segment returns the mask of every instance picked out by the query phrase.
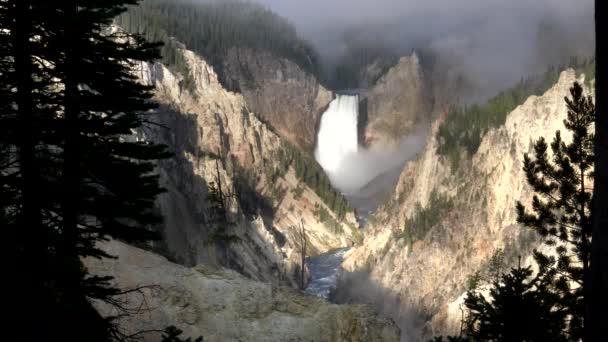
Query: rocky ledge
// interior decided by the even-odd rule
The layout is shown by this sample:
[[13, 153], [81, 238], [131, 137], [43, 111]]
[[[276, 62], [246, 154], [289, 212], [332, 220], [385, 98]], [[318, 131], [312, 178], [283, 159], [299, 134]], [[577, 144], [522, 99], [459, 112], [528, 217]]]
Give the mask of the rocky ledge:
[[[336, 305], [293, 289], [251, 280], [231, 270], [200, 265], [190, 268], [175, 264], [156, 254], [112, 240], [104, 246], [105, 251], [119, 258], [112, 260], [87, 260], [86, 264], [93, 274], [115, 276], [114, 282], [123, 289], [135, 288], [148, 285], [154, 286], [126, 296], [127, 306], [141, 308], [138, 314], [122, 321], [122, 326], [129, 332], [158, 329], [174, 324], [188, 336], [203, 336], [206, 341], [399, 341], [399, 330], [391, 320], [381, 318], [365, 305]], [[144, 341], [160, 341], [159, 333], [147, 333]], [[99, 303], [98, 308], [105, 315], [117, 314], [110, 308]]]

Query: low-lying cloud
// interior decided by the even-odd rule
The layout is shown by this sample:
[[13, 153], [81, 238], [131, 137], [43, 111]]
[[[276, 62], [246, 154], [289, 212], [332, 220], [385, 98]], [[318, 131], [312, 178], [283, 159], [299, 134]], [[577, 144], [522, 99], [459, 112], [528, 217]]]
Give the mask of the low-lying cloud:
[[356, 152], [345, 155], [341, 161], [337, 169], [332, 172], [327, 173], [333, 185], [347, 195], [356, 195], [367, 185], [378, 176], [395, 169], [401, 170], [405, 162], [414, 158], [417, 153], [423, 148], [426, 138], [426, 136], [421, 129], [419, 133], [406, 136], [397, 146], [390, 147], [378, 145], [372, 145], [369, 149], [361, 148]]
[[284, 16], [294, 23], [302, 35], [313, 42], [328, 63], [334, 63], [344, 48], [344, 36], [348, 33], [380, 40], [388, 47], [401, 54], [409, 53], [413, 49], [429, 49], [436, 57], [435, 63], [443, 63], [463, 74], [481, 92], [496, 92], [529, 75], [543, 71], [547, 66], [564, 63], [572, 56], [591, 55], [594, 47], [594, 0], [509, 0], [424, 0], [256, 0]]

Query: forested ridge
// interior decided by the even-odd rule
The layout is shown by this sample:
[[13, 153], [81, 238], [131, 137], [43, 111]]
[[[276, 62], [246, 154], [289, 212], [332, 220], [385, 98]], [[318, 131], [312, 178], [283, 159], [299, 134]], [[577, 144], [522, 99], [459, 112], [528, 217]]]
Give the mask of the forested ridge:
[[[182, 73], [184, 85], [187, 89], [193, 89], [194, 81], [182, 54], [177, 51], [178, 44], [182, 43], [211, 63], [222, 80], [223, 57], [231, 47], [243, 47], [263, 49], [298, 63], [303, 68], [314, 73], [318, 73], [319, 68], [315, 51], [297, 36], [295, 29], [284, 19], [258, 4], [238, 1], [195, 3], [185, 0], [176, 1], [162, 0], [145, 0], [138, 6], [134, 6], [117, 18], [117, 24], [130, 32], [141, 34], [151, 41], [165, 42], [162, 48], [162, 62]], [[293, 164], [297, 177], [313, 189], [330, 208], [342, 219], [351, 209], [343, 195], [333, 188], [324, 172], [317, 162], [293, 146], [287, 145], [279, 157], [281, 164], [281, 173], [285, 173], [288, 167]], [[269, 174], [273, 178], [278, 174], [270, 169]]]
[[138, 5], [129, 7], [128, 11], [117, 17], [116, 22], [129, 32], [142, 34], [149, 41], [160, 41], [166, 43], [161, 52], [164, 64], [176, 67], [183, 71], [185, 66], [176, 50], [176, 43], [169, 38], [174, 38], [191, 50], [199, 54], [212, 65], [222, 81], [224, 79], [222, 62], [229, 50], [235, 47], [265, 50], [278, 57], [285, 58], [297, 64], [304, 70], [318, 77], [321, 75], [318, 55], [310, 44], [299, 37], [293, 25], [270, 10], [258, 4], [236, 0], [197, 2], [185, 0], [145, 0]]
[[310, 187], [337, 216], [340, 221], [344, 219], [346, 214], [353, 211], [346, 198], [333, 187], [329, 179], [319, 164], [311, 157], [294, 146], [287, 144], [286, 148], [282, 150], [278, 157], [280, 161], [280, 168], [284, 174], [290, 165], [293, 167], [297, 177]]
[[579, 73], [585, 74], [587, 83], [595, 77], [595, 59], [585, 59], [581, 60], [573, 58], [568, 65], [561, 67], [552, 67], [543, 73], [538, 75], [523, 79], [511, 88], [502, 92], [489, 100], [484, 104], [475, 104], [454, 109], [449, 112], [440, 126], [437, 134], [438, 146], [437, 152], [441, 155], [448, 157], [453, 171], [457, 169], [463, 152], [468, 158], [476, 153], [483, 137], [492, 128], [499, 127], [505, 123], [508, 114], [518, 106], [524, 103], [529, 97], [534, 95], [539, 96], [551, 88], [559, 78], [560, 71], [569, 68], [573, 68]]

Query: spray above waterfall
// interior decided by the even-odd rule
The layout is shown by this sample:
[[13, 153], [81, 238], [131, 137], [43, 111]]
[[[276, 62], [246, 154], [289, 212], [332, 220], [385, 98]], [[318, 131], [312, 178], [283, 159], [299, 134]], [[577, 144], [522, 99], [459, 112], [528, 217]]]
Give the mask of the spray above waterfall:
[[[365, 148], [359, 145], [358, 129], [359, 111], [359, 95], [337, 95], [336, 97], [322, 117], [317, 139], [315, 154], [316, 159], [323, 168], [334, 186], [348, 196], [360, 198], [365, 188], [375, 180], [380, 180], [375, 184], [388, 188], [380, 192], [392, 191], [404, 162], [412, 158], [423, 146], [426, 134], [413, 134], [406, 137], [396, 146], [380, 146]], [[378, 189], [366, 189], [367, 192], [378, 192]], [[385, 178], [392, 178], [387, 182]]]

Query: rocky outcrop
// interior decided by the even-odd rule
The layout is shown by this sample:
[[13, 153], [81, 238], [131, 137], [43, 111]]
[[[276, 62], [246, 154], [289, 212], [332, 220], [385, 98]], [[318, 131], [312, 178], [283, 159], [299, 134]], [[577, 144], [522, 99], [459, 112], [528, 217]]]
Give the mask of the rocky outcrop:
[[[312, 255], [352, 244], [357, 238], [358, 231], [354, 216], [351, 212], [337, 226], [319, 221], [318, 210], [325, 209], [336, 222], [337, 217], [315, 192], [299, 179], [286, 152], [290, 147], [252, 112], [241, 94], [228, 91], [221, 85], [215, 72], [209, 64], [191, 51], [180, 49], [189, 74], [183, 75], [160, 64], [141, 64], [138, 73], [143, 83], [155, 86], [155, 98], [161, 105], [153, 119], [157, 124], [141, 132], [141, 138], [154, 140], [168, 145], [175, 156], [159, 163], [160, 182], [167, 190], [158, 201], [159, 209], [165, 219], [163, 226], [164, 245], [157, 247], [176, 260], [188, 265], [204, 263], [228, 266], [254, 279], [294, 285], [300, 282], [298, 278], [300, 241], [298, 225], [305, 225], [308, 244], [307, 254]], [[221, 187], [227, 214], [214, 215], [216, 203], [210, 201], [210, 189]]]
[[[173, 325], [184, 331], [184, 335], [194, 337], [203, 336], [205, 341], [213, 342], [236, 341], [311, 341], [386, 342], [399, 340], [399, 330], [391, 320], [377, 317], [368, 307], [360, 305], [336, 305], [293, 289], [259, 282], [246, 278], [231, 270], [200, 265], [193, 268], [189, 268], [172, 263], [160, 256], [113, 240], [103, 246], [104, 250], [119, 259], [85, 260], [91, 274], [114, 275], [114, 283], [124, 289], [146, 286], [153, 286], [121, 298], [122, 307], [137, 309], [137, 314], [118, 321], [125, 333], [130, 334], [140, 331], [159, 329]], [[97, 307], [104, 316], [116, 314], [111, 307], [96, 302]], [[161, 341], [158, 333], [146, 333], [141, 336], [145, 342]]]
[[272, 127], [282, 136], [303, 149], [312, 152], [315, 146], [317, 127], [320, 121], [320, 117], [333, 98], [333, 94], [324, 88], [315, 77], [290, 60], [279, 58], [270, 53], [265, 51], [241, 48], [232, 48], [223, 61], [224, 68], [225, 82], [228, 88], [237, 90], [242, 93], [249, 108], [259, 115], [261, 119]]
[[[413, 338], [459, 333], [461, 313], [460, 308], [468, 276], [484, 268], [487, 262], [499, 249], [504, 249], [506, 266], [516, 265], [518, 256], [526, 257], [537, 244], [537, 238], [530, 230], [520, 227], [516, 222], [515, 201], [530, 203], [532, 194], [522, 170], [524, 153], [530, 152], [534, 141], [543, 135], [549, 139], [560, 129], [564, 140], [571, 139], [563, 124], [567, 112], [564, 100], [577, 77], [573, 69], [562, 73], [558, 83], [543, 95], [531, 97], [509, 114], [505, 124], [499, 128], [491, 129], [484, 137], [478, 150], [469, 161], [456, 172], [451, 171], [449, 161], [437, 154], [436, 133], [440, 122], [434, 124], [426, 146], [417, 159], [407, 164], [402, 174], [392, 199], [370, 220], [372, 224], [366, 233], [363, 245], [348, 253], [343, 264], [362, 291], [349, 287], [347, 271], [342, 290], [347, 298], [364, 297], [370, 287], [378, 290], [368, 300], [392, 308], [389, 312]], [[419, 215], [421, 208], [433, 208], [434, 222], [422, 239], [413, 241], [404, 234], [405, 221]], [[432, 203], [432, 194], [447, 200]]]
[[362, 96], [361, 108], [367, 123], [364, 140], [366, 144], [393, 144], [400, 141], [403, 137], [412, 132], [416, 127], [430, 122], [431, 102], [425, 78], [417, 55], [415, 53], [410, 56], [402, 57], [397, 64], [388, 70], [370, 89], [363, 91]]
[[373, 62], [367, 65], [359, 71], [358, 76], [359, 84], [359, 88], [367, 89], [373, 86], [381, 77], [385, 75], [388, 70], [396, 65], [398, 61], [397, 58], [387, 57], [379, 57]]

